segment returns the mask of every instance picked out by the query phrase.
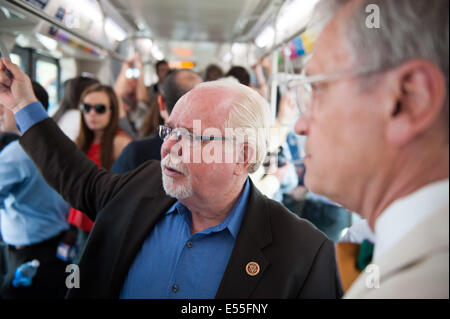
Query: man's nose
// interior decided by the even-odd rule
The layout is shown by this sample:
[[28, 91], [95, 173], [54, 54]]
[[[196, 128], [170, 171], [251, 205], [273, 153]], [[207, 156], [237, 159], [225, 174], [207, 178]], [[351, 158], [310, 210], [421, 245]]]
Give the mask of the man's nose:
[[301, 117], [297, 120], [297, 121], [295, 125], [295, 132], [299, 135], [308, 135], [309, 133], [309, 119]]
[[173, 134], [165, 139], [161, 148], [161, 158], [164, 158], [167, 154], [172, 153], [173, 156], [177, 156], [181, 157], [182, 155], [182, 149], [181, 145], [177, 140], [175, 135]]

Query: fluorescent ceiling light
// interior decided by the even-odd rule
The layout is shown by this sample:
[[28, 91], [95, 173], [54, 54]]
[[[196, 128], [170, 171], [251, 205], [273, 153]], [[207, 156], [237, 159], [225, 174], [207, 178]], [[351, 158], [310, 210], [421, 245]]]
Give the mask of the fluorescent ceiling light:
[[146, 30], [146, 26], [145, 25], [142, 21], [137, 24], [139, 30], [141, 31], [145, 31]]
[[160, 49], [155, 43], [152, 47], [152, 53], [155, 58], [155, 59], [159, 60], [163, 60], [164, 59], [164, 55]]
[[115, 21], [108, 17], [107, 17], [105, 21], [105, 31], [109, 37], [111, 37], [118, 41], [123, 41], [126, 37], [126, 33]]
[[90, 0], [79, 0], [75, 2], [77, 3], [70, 1], [70, 3], [74, 9], [79, 15], [83, 14], [88, 16], [94, 21], [101, 21], [103, 16], [101, 11], [96, 1]]
[[245, 44], [241, 43], [234, 43], [231, 48], [231, 51], [233, 55], [240, 55], [245, 54], [247, 48]]
[[47, 50], [51, 51], [55, 51], [57, 47], [57, 41], [53, 39], [38, 33], [36, 35], [37, 38]]
[[8, 19], [12, 18], [11, 17], [11, 15], [8, 9], [2, 6], [0, 6], [0, 9], [6, 17]]
[[233, 56], [232, 56], [231, 52], [229, 52], [223, 57], [225, 58], [223, 58], [226, 63], [232, 62], [231, 61]]
[[285, 3], [280, 12], [277, 22], [277, 33], [287, 37], [288, 35], [298, 31], [306, 25], [311, 14], [318, 0], [290, 0]]
[[153, 43], [153, 41], [152, 40], [147, 38], [148, 39], [139, 39], [138, 42], [145, 52], [151, 52], [152, 47]]
[[275, 36], [275, 31], [273, 27], [272, 25], [268, 26], [256, 37], [255, 42], [256, 45], [261, 48], [264, 48], [272, 44]]
[[22, 34], [20, 34], [16, 37], [15, 41], [19, 46], [23, 47], [27, 47], [31, 46], [31, 42], [29, 37]]

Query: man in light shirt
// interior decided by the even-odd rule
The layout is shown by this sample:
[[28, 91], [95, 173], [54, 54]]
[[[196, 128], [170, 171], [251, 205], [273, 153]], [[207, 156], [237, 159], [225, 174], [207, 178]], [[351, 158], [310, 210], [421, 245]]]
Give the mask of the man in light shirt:
[[[62, 260], [57, 255], [59, 244], [63, 241], [69, 226], [66, 221], [69, 205], [41, 177], [37, 168], [21, 146], [18, 141], [13, 141], [0, 151], [0, 219], [1, 223], [0, 234], [5, 243], [4, 254], [6, 265], [6, 272], [0, 286], [0, 298], [7, 299], [26, 299], [35, 298], [48, 299], [63, 298], [67, 289], [65, 282], [66, 276], [66, 268], [69, 262]], [[34, 259], [39, 260], [40, 265], [30, 286], [15, 286], [16, 269], [21, 265]], [[8, 109], [0, 104], [1, 114], [0, 125], [6, 132], [20, 134], [13, 113]], [[36, 82], [33, 82], [33, 90], [46, 111], [48, 107], [48, 95], [44, 88]]]
[[[306, 67], [306, 78], [293, 87], [299, 90], [301, 115], [296, 125], [296, 132], [307, 136], [305, 165], [307, 170], [305, 181], [309, 190], [323, 195], [364, 217], [375, 234], [375, 243], [372, 266], [364, 271], [346, 293], [345, 298], [448, 298], [449, 294], [449, 103], [448, 97], [449, 1], [402, 0], [394, 1], [370, 0], [323, 0], [316, 6], [316, 17], [329, 13], [329, 20], [317, 39], [311, 58]], [[378, 13], [379, 23], [369, 15]]]

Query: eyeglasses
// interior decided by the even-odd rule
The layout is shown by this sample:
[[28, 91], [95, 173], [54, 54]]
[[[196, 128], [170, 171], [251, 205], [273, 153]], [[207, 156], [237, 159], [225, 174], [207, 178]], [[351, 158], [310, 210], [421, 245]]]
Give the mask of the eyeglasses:
[[296, 77], [298, 78], [288, 81], [288, 87], [289, 91], [294, 94], [297, 105], [300, 113], [300, 117], [305, 118], [309, 118], [311, 114], [313, 104], [318, 92], [317, 83], [326, 83], [338, 81], [348, 78], [357, 77], [381, 71], [378, 69], [369, 68], [355, 71], [347, 71], [330, 74], [320, 74], [312, 76], [306, 76], [304, 72]]
[[85, 113], [89, 113], [92, 108], [93, 108], [96, 113], [99, 114], [103, 114], [107, 111], [108, 107], [103, 104], [89, 105], [91, 104], [84, 103], [80, 103], [79, 107], [82, 112]]
[[176, 139], [178, 142], [183, 141], [189, 142], [191, 145], [196, 142], [218, 140], [222, 141], [231, 139], [225, 137], [205, 136], [199, 136], [191, 132], [184, 128], [178, 128], [172, 129], [171, 127], [164, 125], [159, 125], [158, 130], [158, 134], [160, 138], [164, 140], [175, 134]]

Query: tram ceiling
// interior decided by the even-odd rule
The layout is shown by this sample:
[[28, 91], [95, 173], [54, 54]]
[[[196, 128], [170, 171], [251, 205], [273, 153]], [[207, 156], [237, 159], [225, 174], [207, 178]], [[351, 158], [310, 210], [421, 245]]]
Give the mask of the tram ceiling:
[[193, 0], [188, 1], [182, 0], [136, 0], [132, 1], [122, 0], [109, 0], [123, 16], [135, 22], [141, 28], [148, 27], [151, 34], [158, 39], [184, 41], [235, 42], [236, 36], [257, 21], [263, 12], [274, 0], [229, 0], [225, 1]]
[[159, 45], [167, 59], [192, 59], [198, 62], [217, 61], [219, 56], [223, 56], [223, 52], [230, 51], [232, 44], [236, 42], [252, 42], [253, 38], [247, 36], [250, 30], [254, 29], [255, 25], [260, 24], [262, 19], [267, 19], [267, 11], [271, 9], [275, 2], [279, 4], [280, 0], [230, 0], [224, 1], [212, 0], [168, 0], [164, 1], [156, 0], [136, 0], [132, 1], [122, 0], [109, 0], [110, 2], [125, 20], [134, 22], [140, 33], [147, 34], [153, 41]]

